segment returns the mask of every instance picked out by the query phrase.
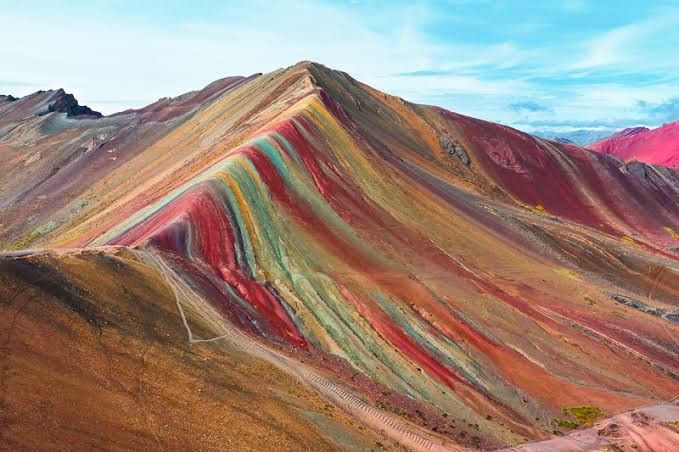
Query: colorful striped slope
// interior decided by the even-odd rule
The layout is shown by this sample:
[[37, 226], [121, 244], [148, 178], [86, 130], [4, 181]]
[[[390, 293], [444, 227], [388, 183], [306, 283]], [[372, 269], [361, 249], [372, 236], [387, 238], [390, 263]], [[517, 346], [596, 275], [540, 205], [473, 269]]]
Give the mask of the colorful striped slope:
[[[679, 390], [679, 172], [674, 169], [621, 160], [575, 146], [557, 144], [506, 127], [383, 94], [341, 73], [313, 63], [305, 62], [268, 74], [226, 79], [180, 98], [163, 100], [144, 109], [97, 119], [68, 117], [64, 112], [23, 116], [12, 112], [30, 110], [28, 98], [0, 104], [0, 169], [8, 182], [0, 188], [0, 242], [12, 261], [29, 259], [36, 253], [73, 253], [83, 248], [104, 256], [127, 252], [165, 285], [178, 308], [176, 327], [191, 336], [191, 317], [212, 329], [206, 334], [229, 350], [236, 348], [289, 373], [369, 429], [413, 449], [506, 447], [553, 437], [607, 416], [672, 399]], [[79, 267], [91, 279], [112, 269]], [[144, 281], [129, 282], [120, 274], [118, 281], [132, 291]], [[679, 440], [669, 429], [668, 441]]]

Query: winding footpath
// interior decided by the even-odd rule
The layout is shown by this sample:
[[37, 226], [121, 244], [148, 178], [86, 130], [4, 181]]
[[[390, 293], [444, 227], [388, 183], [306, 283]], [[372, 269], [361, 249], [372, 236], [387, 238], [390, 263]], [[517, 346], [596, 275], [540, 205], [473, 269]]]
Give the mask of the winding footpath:
[[[413, 450], [422, 451], [458, 451], [468, 450], [441, 437], [437, 437], [425, 430], [402, 419], [368, 404], [344, 387], [328, 379], [310, 367], [249, 337], [244, 333], [226, 323], [221, 315], [207, 302], [193, 291], [173, 269], [168, 265], [159, 252], [151, 249], [134, 249], [140, 261], [149, 265], [162, 274], [169, 287], [173, 291], [178, 310], [187, 333], [189, 344], [196, 344], [208, 342], [224, 341], [230, 346], [247, 354], [268, 361], [312, 388], [332, 403], [371, 428]], [[219, 335], [207, 339], [195, 337], [191, 330], [187, 316], [187, 311], [191, 311], [209, 325]]]

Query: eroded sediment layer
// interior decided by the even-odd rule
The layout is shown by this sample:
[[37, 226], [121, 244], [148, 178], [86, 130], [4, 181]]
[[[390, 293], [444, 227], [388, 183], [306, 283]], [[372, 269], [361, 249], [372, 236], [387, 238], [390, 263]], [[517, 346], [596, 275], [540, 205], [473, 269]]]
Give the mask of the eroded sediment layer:
[[[427, 438], [420, 428], [431, 428], [430, 439], [474, 447], [497, 447], [544, 439], [580, 425], [569, 410], [585, 406], [600, 417], [670, 399], [679, 392], [679, 327], [673, 320], [679, 308], [679, 271], [675, 252], [679, 222], [679, 175], [670, 168], [636, 166], [581, 148], [548, 142], [505, 127], [387, 96], [338, 72], [310, 63], [248, 79], [236, 79], [207, 94], [193, 93], [181, 115], [146, 118], [140, 111], [48, 131], [24, 130], [11, 138], [25, 137], [28, 148], [75, 137], [114, 121], [135, 121], [134, 131], [149, 130], [147, 142], [120, 131], [128, 149], [124, 161], [98, 166], [73, 155], [70, 165], [87, 165], [87, 179], [60, 180], [61, 169], [38, 184], [23, 179], [3, 214], [5, 248], [124, 246], [157, 258], [158, 268], [208, 311], [196, 312], [197, 318], [225, 321], [242, 331], [223, 330], [234, 337], [259, 337], [268, 351], [255, 350], [294, 374], [298, 371], [268, 354], [306, 361], [310, 374], [296, 376], [341, 406], [345, 401], [310, 375], [334, 376], [366, 405], [364, 411], [351, 404], [343, 408], [368, 425], [386, 409]], [[115, 153], [103, 138], [87, 159]], [[392, 428], [391, 438], [418, 447], [418, 442]], [[158, 108], [168, 108], [180, 101], [172, 99]]]

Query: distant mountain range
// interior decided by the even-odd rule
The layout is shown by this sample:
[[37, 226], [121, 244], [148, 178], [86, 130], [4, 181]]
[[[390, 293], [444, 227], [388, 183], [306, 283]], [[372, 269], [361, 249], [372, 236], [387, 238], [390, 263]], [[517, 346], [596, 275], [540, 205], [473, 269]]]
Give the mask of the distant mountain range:
[[567, 132], [540, 131], [532, 132], [533, 135], [543, 138], [566, 144], [575, 144], [581, 146], [585, 146], [600, 140], [616, 132], [614, 129], [598, 130], [589, 130], [584, 129]]

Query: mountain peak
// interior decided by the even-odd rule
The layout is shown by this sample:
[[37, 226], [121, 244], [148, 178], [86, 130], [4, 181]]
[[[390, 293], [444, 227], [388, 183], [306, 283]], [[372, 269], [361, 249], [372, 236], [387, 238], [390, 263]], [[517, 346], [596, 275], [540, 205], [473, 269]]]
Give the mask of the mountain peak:
[[650, 131], [650, 129], [646, 127], [640, 126], [642, 127], [634, 127], [626, 128], [612, 135], [610, 138], [623, 138], [636, 135]]
[[322, 68], [328, 70], [326, 69], [330, 69], [328, 67], [320, 63], [308, 60], [301, 60], [292, 66], [293, 68], [314, 69], [318, 69]]
[[[150, 407], [162, 414], [180, 397], [201, 392], [207, 399], [195, 409], [206, 419], [225, 375], [216, 359], [233, 350], [279, 368], [276, 374], [266, 370], [246, 380], [254, 389], [265, 372], [288, 387], [317, 390], [318, 408], [300, 396], [300, 411], [331, 414], [335, 401], [344, 417], [413, 449], [495, 449], [564, 433], [594, 418], [676, 395], [679, 369], [669, 334], [677, 330], [676, 232], [679, 228], [679, 173], [536, 138], [509, 127], [404, 101], [318, 63], [304, 61], [260, 76], [223, 78], [199, 90], [99, 121], [65, 121], [63, 115], [34, 116], [49, 109], [77, 115], [82, 107], [63, 90], [44, 92], [0, 107], [3, 182], [0, 186], [0, 249], [15, 250], [0, 261], [0, 315], [13, 329], [5, 403], [15, 425], [26, 426], [20, 437], [54, 442], [54, 435], [37, 427], [54, 418], [66, 425], [93, 426], [93, 438], [128, 437], [131, 444], [163, 434], [158, 444], [203, 445], [176, 441], [174, 425], [158, 417], [164, 428], [141, 430], [135, 417], [129, 431], [101, 431], [99, 425], [136, 399], [129, 391], [144, 364], [182, 379], [212, 369], [205, 381], [172, 387]], [[82, 393], [93, 401], [80, 411], [56, 402], [44, 409], [41, 395], [66, 394], [86, 380], [99, 382]], [[179, 344], [199, 344], [204, 361], [184, 353], [158, 354]], [[104, 368], [133, 380], [106, 382], [70, 366], [83, 365], [95, 376]], [[276, 414], [267, 398], [247, 396], [237, 404], [256, 403]], [[122, 357], [111, 364], [97, 339], [103, 330], [108, 351]], [[220, 429], [202, 429], [217, 444], [226, 444]], [[69, 360], [67, 351], [75, 347], [88, 359]], [[239, 368], [229, 356], [223, 369]], [[74, 429], [67, 429], [61, 436], [71, 441]], [[298, 419], [284, 420], [299, 432]], [[232, 434], [250, 438], [237, 427]], [[575, 414], [590, 413], [584, 422]]]
[[35, 92], [19, 98], [9, 95], [0, 95], [0, 102], [2, 102], [6, 121], [13, 120], [21, 120], [33, 116], [42, 116], [52, 112], [65, 113], [69, 117], [84, 119], [85, 118], [98, 118], [104, 116], [99, 112], [95, 111], [88, 107], [80, 104], [73, 95], [65, 92], [62, 88], [51, 90], [39, 90]]
[[601, 153], [614, 155], [626, 161], [639, 161], [651, 164], [679, 168], [679, 120], [654, 129], [650, 129], [646, 127], [636, 127], [624, 129], [612, 135], [593, 144], [591, 148]]
[[306, 73], [310, 75], [314, 84], [318, 85], [318, 82], [322, 79], [328, 81], [331, 79], [337, 80], [343, 78], [354, 80], [349, 74], [343, 71], [331, 68], [321, 63], [307, 60], [303, 60], [287, 68], [289, 70], [296, 72], [298, 71]]
[[74, 95], [67, 93], [61, 88], [54, 91], [54, 93], [50, 100], [50, 103], [48, 107], [48, 112], [55, 112], [66, 113], [68, 117], [91, 117], [98, 118], [104, 116], [99, 112], [95, 111], [84, 105], [80, 105]]
[[0, 102], [13, 102], [19, 99], [11, 95], [0, 95]]

